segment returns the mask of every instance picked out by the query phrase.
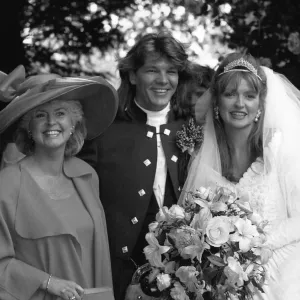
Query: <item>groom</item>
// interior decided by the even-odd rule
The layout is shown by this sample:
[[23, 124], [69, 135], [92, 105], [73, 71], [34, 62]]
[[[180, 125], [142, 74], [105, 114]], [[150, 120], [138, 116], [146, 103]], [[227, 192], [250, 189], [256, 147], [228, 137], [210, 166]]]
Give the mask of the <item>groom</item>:
[[87, 146], [80, 156], [94, 167], [99, 175], [100, 185], [100, 198], [105, 210], [110, 247], [115, 296], [115, 300], [124, 300], [125, 292], [137, 267], [147, 263], [142, 250], [147, 244], [145, 238], [149, 223], [155, 220], [155, 216], [161, 206], [170, 206], [176, 203], [184, 182], [180, 178], [180, 151], [175, 142], [176, 133], [190, 115], [189, 101], [185, 93], [186, 87], [190, 78], [187, 55], [183, 46], [169, 34], [149, 34], [142, 37], [119, 63], [121, 82], [118, 92], [120, 101], [118, 115], [114, 122], [106, 132]]

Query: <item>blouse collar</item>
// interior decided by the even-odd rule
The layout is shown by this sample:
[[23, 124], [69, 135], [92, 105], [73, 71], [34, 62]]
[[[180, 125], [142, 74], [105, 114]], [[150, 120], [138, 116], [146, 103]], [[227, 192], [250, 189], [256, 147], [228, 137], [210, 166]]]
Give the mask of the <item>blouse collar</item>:
[[76, 157], [70, 157], [72, 158], [65, 159], [64, 162], [63, 168], [64, 172], [68, 177], [72, 178], [76, 177], [80, 177], [88, 174], [92, 174], [93, 170], [92, 167], [82, 160]]
[[[92, 174], [94, 172], [93, 171], [92, 167], [82, 160], [76, 157], [70, 157], [72, 158], [65, 159], [63, 165], [63, 170], [66, 176], [70, 178], [80, 177], [88, 174]], [[23, 160], [19, 161], [20, 171], [23, 167], [22, 161]]]

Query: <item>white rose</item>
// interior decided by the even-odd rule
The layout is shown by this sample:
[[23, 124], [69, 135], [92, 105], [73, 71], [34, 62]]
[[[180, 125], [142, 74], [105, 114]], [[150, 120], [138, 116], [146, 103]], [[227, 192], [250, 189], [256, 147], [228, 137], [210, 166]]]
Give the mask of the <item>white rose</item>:
[[215, 247], [219, 247], [223, 244], [224, 244], [229, 240], [230, 226], [230, 219], [226, 217], [222, 216], [218, 216], [209, 220], [206, 229], [207, 243]]
[[164, 274], [163, 273], [159, 274], [156, 278], [157, 282], [157, 286], [160, 291], [162, 291], [167, 288], [171, 285], [171, 278], [169, 274]]
[[181, 206], [177, 205], [172, 205], [171, 208], [170, 207], [168, 214], [169, 212], [169, 217], [173, 219], [184, 219], [185, 217], [185, 211]]

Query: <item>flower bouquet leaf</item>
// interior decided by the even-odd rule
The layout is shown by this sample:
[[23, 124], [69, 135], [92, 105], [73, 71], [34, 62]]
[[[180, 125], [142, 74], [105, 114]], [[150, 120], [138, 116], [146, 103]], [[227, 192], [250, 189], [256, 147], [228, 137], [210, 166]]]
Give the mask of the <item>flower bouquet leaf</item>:
[[[156, 298], [168, 300], [243, 299], [252, 299], [253, 294], [257, 291], [263, 292], [263, 287], [266, 277], [264, 250], [265, 235], [264, 230], [266, 224], [253, 212], [247, 199], [240, 197], [226, 188], [218, 187], [214, 190], [202, 187], [195, 192], [189, 192], [182, 206], [174, 205], [170, 208], [162, 207], [156, 215], [156, 221], [149, 225], [149, 231], [146, 235], [146, 239], [149, 245], [144, 248], [145, 255], [149, 263], [147, 269], [147, 282], [154, 292]], [[146, 293], [151, 296], [151, 289]]]

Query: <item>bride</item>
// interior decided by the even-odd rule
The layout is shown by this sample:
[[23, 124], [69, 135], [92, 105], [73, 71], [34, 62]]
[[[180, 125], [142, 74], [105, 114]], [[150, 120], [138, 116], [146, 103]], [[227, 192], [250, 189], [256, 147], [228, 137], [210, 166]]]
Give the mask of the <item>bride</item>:
[[[300, 92], [283, 76], [265, 67], [261, 67], [257, 61], [250, 55], [245, 55], [238, 53], [232, 53], [225, 58], [216, 72], [209, 91], [200, 98], [196, 107], [196, 117], [199, 122], [205, 121], [204, 140], [202, 147], [192, 158], [188, 177], [183, 191], [187, 192], [201, 187], [225, 186], [234, 190], [239, 194], [247, 194], [250, 205], [257, 220], [267, 222], [266, 231], [265, 256], [270, 258], [266, 266], [269, 276], [263, 292], [255, 291], [254, 299], [278, 300], [283, 299], [300, 299], [300, 242], [300, 159]], [[183, 192], [179, 201], [183, 201], [186, 193]]]

